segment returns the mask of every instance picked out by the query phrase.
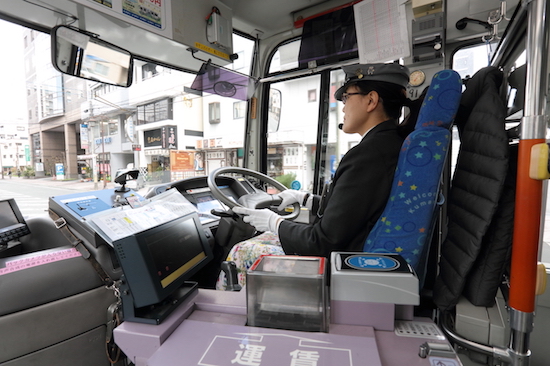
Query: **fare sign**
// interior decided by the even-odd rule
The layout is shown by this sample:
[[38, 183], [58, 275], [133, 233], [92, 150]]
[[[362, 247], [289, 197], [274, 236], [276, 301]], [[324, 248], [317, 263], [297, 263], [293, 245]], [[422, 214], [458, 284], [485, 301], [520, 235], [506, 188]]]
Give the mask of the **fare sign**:
[[168, 365], [183, 360], [188, 364], [208, 366], [235, 366], [239, 365], [254, 366], [343, 366], [364, 365], [377, 366], [381, 365], [375, 339], [373, 334], [362, 336], [347, 336], [335, 334], [291, 331], [211, 323], [189, 320], [185, 320], [150, 359], [148, 365]]

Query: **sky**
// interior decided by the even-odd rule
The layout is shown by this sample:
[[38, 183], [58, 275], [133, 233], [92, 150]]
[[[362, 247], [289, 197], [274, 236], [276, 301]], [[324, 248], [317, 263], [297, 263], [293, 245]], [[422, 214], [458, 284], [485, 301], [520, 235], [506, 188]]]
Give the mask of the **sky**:
[[22, 27], [2, 20], [0, 20], [0, 46], [2, 57], [0, 57], [0, 70], [2, 70], [0, 78], [2, 85], [0, 88], [0, 123], [13, 122], [19, 118], [26, 122], [27, 118], [26, 93], [25, 77], [23, 55], [23, 38]]

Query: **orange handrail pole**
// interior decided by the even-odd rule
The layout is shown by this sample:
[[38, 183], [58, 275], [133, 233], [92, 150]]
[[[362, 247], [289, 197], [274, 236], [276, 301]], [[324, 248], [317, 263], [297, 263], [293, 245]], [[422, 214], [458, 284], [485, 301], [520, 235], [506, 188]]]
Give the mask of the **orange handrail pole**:
[[529, 177], [529, 170], [531, 155], [531, 147], [536, 144], [545, 143], [545, 139], [531, 139], [519, 141], [518, 174], [516, 192], [512, 260], [510, 279], [510, 290], [509, 305], [516, 310], [528, 313], [534, 312], [535, 307], [536, 270], [538, 255], [541, 215], [542, 181], [536, 180]]
[[510, 310], [510, 341], [508, 351], [514, 366], [528, 365], [530, 356], [529, 343], [534, 323], [536, 296], [536, 276], [540, 238], [543, 185], [543, 181], [531, 178], [529, 174], [532, 157], [531, 149], [536, 144], [544, 143], [547, 129], [546, 109], [547, 89], [547, 71], [549, 28], [547, 12], [550, 3], [546, 0], [532, 0], [526, 4], [528, 11], [526, 52], [527, 60], [524, 115], [521, 125], [521, 137], [519, 145], [518, 167], [516, 191], [514, 227], [509, 300]]

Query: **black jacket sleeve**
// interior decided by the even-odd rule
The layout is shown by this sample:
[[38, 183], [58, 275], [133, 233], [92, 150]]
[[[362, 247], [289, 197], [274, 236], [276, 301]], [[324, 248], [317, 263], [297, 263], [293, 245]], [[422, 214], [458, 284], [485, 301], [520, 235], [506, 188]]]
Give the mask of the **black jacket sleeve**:
[[284, 220], [279, 227], [279, 235], [285, 254], [313, 255], [329, 257], [331, 251], [361, 251], [366, 238], [385, 207], [390, 191], [399, 153], [403, 140], [398, 134], [395, 121], [391, 120], [382, 123], [369, 132], [359, 144], [348, 151], [341, 161], [337, 169], [329, 192], [323, 203], [323, 216], [317, 219], [313, 224], [307, 225]]

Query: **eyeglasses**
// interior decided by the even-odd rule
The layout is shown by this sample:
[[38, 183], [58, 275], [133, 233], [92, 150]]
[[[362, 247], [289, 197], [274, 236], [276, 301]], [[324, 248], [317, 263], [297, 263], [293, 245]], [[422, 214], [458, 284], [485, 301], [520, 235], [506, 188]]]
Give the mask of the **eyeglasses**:
[[348, 97], [354, 95], [366, 95], [366, 93], [360, 92], [355, 92], [351, 93], [343, 93], [342, 96], [341, 101], [344, 103], [342, 104], [346, 104]]

